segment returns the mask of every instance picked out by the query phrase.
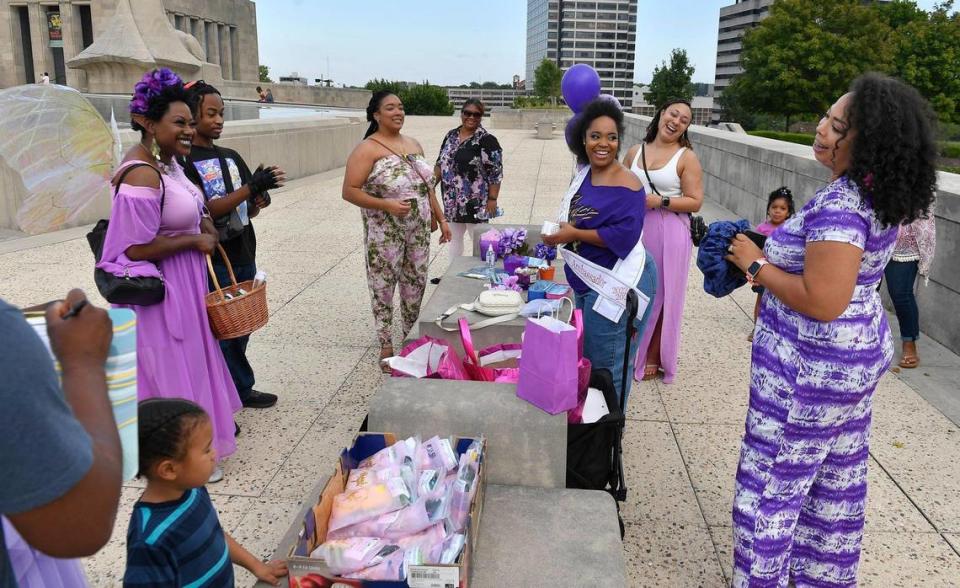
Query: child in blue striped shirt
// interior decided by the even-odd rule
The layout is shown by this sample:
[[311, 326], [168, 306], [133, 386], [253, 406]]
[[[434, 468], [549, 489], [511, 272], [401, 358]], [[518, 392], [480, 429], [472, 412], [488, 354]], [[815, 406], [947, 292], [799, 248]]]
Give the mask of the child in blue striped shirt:
[[212, 441], [212, 427], [209, 417], [197, 404], [181, 399], [154, 398], [140, 403], [138, 412], [139, 474], [147, 479], [146, 489], [134, 507], [127, 535], [127, 563], [123, 583], [125, 587], [234, 587], [233, 563], [243, 566], [261, 580], [276, 586], [287, 572], [285, 561], [261, 562], [221, 528], [216, 511], [204, 486], [216, 464]]

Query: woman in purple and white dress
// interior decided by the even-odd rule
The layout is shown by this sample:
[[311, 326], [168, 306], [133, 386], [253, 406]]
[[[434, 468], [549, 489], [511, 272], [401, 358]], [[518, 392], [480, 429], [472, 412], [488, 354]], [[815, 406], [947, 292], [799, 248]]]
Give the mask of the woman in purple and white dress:
[[813, 149], [815, 158], [832, 171], [832, 181], [767, 239], [763, 252], [742, 234], [733, 241], [728, 258], [764, 289], [752, 351], [749, 405], [737, 474], [733, 513], [734, 545], [734, 586], [823, 586], [852, 586], [856, 584], [865, 512], [869, 434], [873, 391], [894, 355], [891, 334], [876, 287], [893, 252], [898, 225], [926, 215], [933, 203], [936, 180], [932, 110], [916, 90], [894, 79], [868, 73], [855, 81], [850, 92], [840, 97], [820, 120]]

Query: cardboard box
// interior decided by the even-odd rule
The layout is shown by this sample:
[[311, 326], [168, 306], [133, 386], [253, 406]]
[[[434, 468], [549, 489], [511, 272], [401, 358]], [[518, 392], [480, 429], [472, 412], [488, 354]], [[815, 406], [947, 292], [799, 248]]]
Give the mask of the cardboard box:
[[343, 579], [332, 574], [322, 559], [309, 557], [315, 548], [325, 542], [334, 497], [343, 492], [350, 471], [360, 462], [381, 450], [397, 442], [396, 434], [388, 433], [368, 433], [359, 433], [354, 440], [352, 447], [343, 451], [333, 474], [321, 492], [315, 505], [308, 509], [301, 520], [297, 539], [287, 555], [289, 588], [327, 588], [335, 585], [374, 588], [469, 588], [470, 563], [478, 534], [485, 486], [484, 465], [486, 445], [483, 438], [453, 437], [454, 448], [458, 456], [462, 455], [475, 440], [480, 442], [482, 448], [477, 481], [478, 485], [464, 532], [466, 536], [465, 546], [456, 563], [451, 565], [425, 565], [409, 567], [406, 582]]

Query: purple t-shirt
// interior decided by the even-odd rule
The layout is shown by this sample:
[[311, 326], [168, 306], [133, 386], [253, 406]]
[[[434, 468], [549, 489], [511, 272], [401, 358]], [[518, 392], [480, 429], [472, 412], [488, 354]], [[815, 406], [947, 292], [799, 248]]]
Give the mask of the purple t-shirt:
[[[619, 258], [624, 258], [633, 250], [641, 236], [645, 211], [645, 194], [643, 188], [636, 190], [621, 186], [593, 186], [592, 181], [592, 173], [588, 173], [579, 191], [572, 199], [569, 220], [579, 229], [596, 230], [607, 247], [601, 247], [582, 242], [575, 242], [565, 246], [588, 260], [608, 269], [612, 269]], [[591, 289], [577, 277], [569, 267], [565, 267], [566, 280], [576, 293], [583, 294]]]

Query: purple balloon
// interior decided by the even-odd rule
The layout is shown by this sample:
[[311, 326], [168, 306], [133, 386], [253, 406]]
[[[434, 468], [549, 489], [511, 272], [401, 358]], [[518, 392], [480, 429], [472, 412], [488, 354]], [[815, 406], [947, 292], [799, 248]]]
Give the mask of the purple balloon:
[[622, 106], [619, 100], [615, 96], [608, 94], [600, 94], [600, 96], [596, 99], [604, 101], [609, 102], [616, 106], [619, 110], [623, 110]]
[[592, 66], [584, 64], [575, 64], [564, 73], [561, 83], [562, 94], [567, 104], [574, 113], [580, 113], [589, 102], [600, 96], [601, 84], [599, 76]]
[[575, 144], [581, 139], [575, 135], [575, 128], [579, 123], [582, 118], [582, 114], [578, 113], [571, 117], [566, 125], [565, 132], [565, 139], [568, 146], [571, 150], [575, 150]]

